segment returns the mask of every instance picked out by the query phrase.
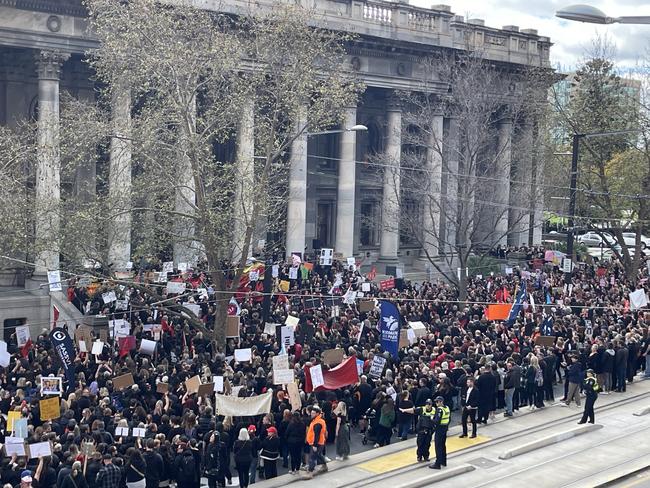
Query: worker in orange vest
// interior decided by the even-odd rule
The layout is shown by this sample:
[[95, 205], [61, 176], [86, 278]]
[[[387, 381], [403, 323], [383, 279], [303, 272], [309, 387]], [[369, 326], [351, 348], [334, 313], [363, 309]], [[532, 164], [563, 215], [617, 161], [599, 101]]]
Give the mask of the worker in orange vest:
[[321, 464], [321, 473], [329, 471], [323, 454], [327, 436], [327, 429], [325, 421], [322, 417], [322, 410], [317, 404], [311, 407], [310, 414], [312, 419], [307, 430], [306, 439], [306, 444], [310, 447], [309, 456], [308, 471], [306, 475], [307, 478], [312, 478], [317, 464]]

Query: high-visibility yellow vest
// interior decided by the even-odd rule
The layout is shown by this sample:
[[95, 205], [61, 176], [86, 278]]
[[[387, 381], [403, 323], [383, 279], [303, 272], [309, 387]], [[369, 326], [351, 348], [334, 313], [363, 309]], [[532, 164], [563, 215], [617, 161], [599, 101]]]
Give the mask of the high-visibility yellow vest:
[[438, 407], [440, 411], [441, 415], [440, 416], [440, 425], [444, 426], [449, 424], [450, 420], [451, 413], [449, 407], [445, 406], [441, 407]]

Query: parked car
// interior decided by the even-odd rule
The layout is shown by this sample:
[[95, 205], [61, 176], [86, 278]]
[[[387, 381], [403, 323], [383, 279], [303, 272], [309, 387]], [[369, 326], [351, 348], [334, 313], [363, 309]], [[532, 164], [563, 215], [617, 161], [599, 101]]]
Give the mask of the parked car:
[[578, 242], [582, 243], [588, 247], [600, 247], [602, 243], [604, 247], [618, 246], [614, 237], [607, 233], [603, 233], [604, 239], [598, 233], [594, 232], [587, 232], [577, 238]]
[[[622, 232], [624, 242], [627, 247], [635, 247], [636, 243], [636, 232]], [[645, 250], [650, 247], [650, 238], [645, 236], [641, 235], [641, 248]]]

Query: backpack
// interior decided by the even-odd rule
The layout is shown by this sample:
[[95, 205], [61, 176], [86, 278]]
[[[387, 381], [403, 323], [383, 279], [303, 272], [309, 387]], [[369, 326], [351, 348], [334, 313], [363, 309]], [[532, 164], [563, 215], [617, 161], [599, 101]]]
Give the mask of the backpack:
[[536, 370], [535, 377], [535, 382], [537, 386], [543, 386], [544, 380], [543, 381], [543, 376], [541, 368], [539, 368]]

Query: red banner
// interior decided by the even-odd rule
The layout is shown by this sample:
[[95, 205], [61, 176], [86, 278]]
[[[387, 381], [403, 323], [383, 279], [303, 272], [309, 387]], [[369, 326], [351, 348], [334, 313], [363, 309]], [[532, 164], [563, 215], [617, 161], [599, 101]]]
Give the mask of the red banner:
[[[334, 390], [358, 383], [359, 379], [358, 371], [355, 356], [351, 356], [336, 367], [329, 370], [323, 370], [322, 374], [323, 376], [324, 384], [315, 389], [316, 391], [329, 390]], [[304, 366], [305, 376], [305, 392], [309, 393], [313, 390], [309, 366]]]
[[388, 278], [390, 279], [382, 280], [380, 282], [380, 290], [383, 291], [393, 289], [395, 286], [395, 282], [394, 278]]

